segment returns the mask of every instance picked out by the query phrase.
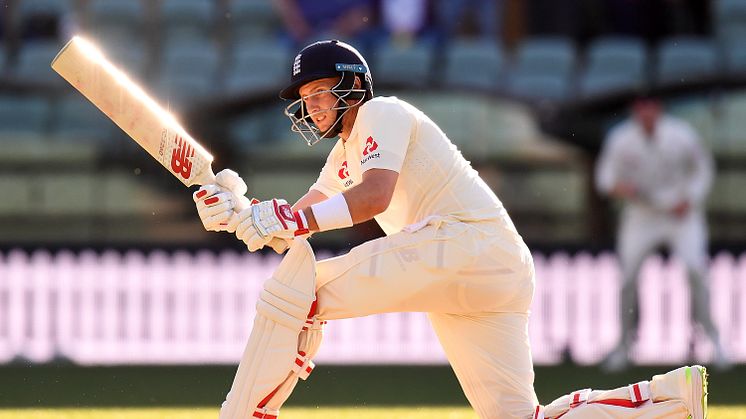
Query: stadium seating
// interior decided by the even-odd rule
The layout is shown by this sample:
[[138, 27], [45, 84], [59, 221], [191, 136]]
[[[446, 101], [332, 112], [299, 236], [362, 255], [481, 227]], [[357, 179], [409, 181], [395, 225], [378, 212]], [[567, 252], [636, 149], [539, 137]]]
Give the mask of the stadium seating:
[[60, 143], [75, 145], [86, 144], [96, 145], [100, 149], [105, 148], [113, 134], [112, 130], [117, 129], [111, 121], [91, 103], [76, 93], [73, 93], [62, 98], [55, 104], [52, 119], [52, 141]]
[[5, 94], [0, 97], [0, 143], [5, 144], [16, 142], [32, 137], [40, 142], [43, 141], [43, 136], [47, 131], [50, 120], [50, 103], [45, 97], [7, 95]]
[[744, 77], [746, 76], [746, 45], [742, 42], [733, 42], [725, 45], [725, 69], [729, 75]]
[[18, 3], [18, 14], [21, 20], [23, 21], [29, 17], [38, 14], [52, 15], [61, 16], [66, 13], [72, 12], [75, 8], [75, 0], [24, 0]]
[[25, 175], [19, 175], [3, 174], [0, 178], [0, 189], [7, 191], [13, 191], [13, 199], [6, 199], [0, 200], [0, 216], [11, 216], [26, 215], [36, 204], [38, 200], [34, 193], [35, 189], [33, 179]]
[[660, 84], [680, 83], [715, 76], [719, 70], [721, 60], [715, 44], [712, 40], [704, 38], [688, 37], [677, 37], [664, 40], [658, 47], [656, 82]]
[[279, 90], [283, 84], [287, 82], [292, 56], [288, 48], [278, 45], [268, 49], [266, 41], [251, 42], [235, 41], [225, 87], [228, 94], [243, 94], [255, 92], [266, 92], [270, 90]]
[[191, 101], [216, 95], [220, 92], [214, 86], [218, 78], [221, 56], [214, 43], [203, 38], [187, 36], [171, 39], [164, 48], [160, 70], [156, 82], [158, 92], [164, 100], [169, 100], [173, 102], [176, 108], [182, 107]]
[[216, 29], [216, 2], [212, 0], [164, 0], [162, 4], [161, 14], [160, 12], [161, 23], [160, 27], [163, 32], [163, 38], [168, 39], [173, 37], [194, 36], [208, 37], [212, 36]]
[[140, 216], [147, 215], [152, 216], [156, 207], [160, 216], [173, 213], [178, 204], [169, 201], [168, 196], [164, 196], [151, 186], [146, 185], [136, 176], [131, 173], [120, 170], [113, 170], [99, 176], [97, 186], [101, 192], [99, 206], [95, 211], [117, 217], [126, 216]]
[[502, 187], [498, 191], [501, 198], [510, 203], [509, 209], [520, 211], [532, 212], [539, 208], [551, 207], [553, 214], [577, 214], [583, 212], [586, 196], [585, 179], [582, 171], [561, 169], [554, 171], [536, 171], [529, 173], [521, 173], [510, 176], [501, 183]]
[[746, 93], [742, 90], [725, 95], [720, 105], [722, 110], [719, 114], [719, 118], [716, 125], [716, 134], [714, 146], [724, 154], [732, 158], [746, 158], [746, 116]]
[[96, 194], [96, 188], [97, 178], [84, 174], [52, 174], [44, 173], [39, 178], [39, 197], [36, 208], [42, 213], [48, 215], [89, 215], [97, 208], [98, 200]]
[[28, 83], [36, 83], [44, 85], [55, 85], [60, 86], [64, 84], [64, 80], [58, 75], [50, 70], [50, 64], [61, 48], [61, 44], [54, 40], [37, 40], [37, 41], [25, 43], [20, 51], [17, 62], [13, 71], [14, 78]]
[[410, 45], [400, 45], [390, 41], [380, 45], [373, 55], [373, 59], [368, 62], [371, 67], [378, 83], [400, 86], [422, 87], [428, 85], [431, 81], [433, 65], [433, 45], [428, 42], [420, 42]]
[[279, 17], [271, 2], [264, 0], [229, 0], [227, 13], [234, 42], [238, 40], [248, 39], [265, 38], [275, 33], [280, 25]]
[[216, 44], [207, 38], [186, 36], [184, 37], [173, 38], [164, 46], [162, 54], [161, 70], [169, 74], [189, 74], [206, 78], [213, 82], [220, 67], [222, 58]]
[[533, 100], [543, 99], [554, 100], [564, 100], [570, 92], [571, 77], [577, 65], [577, 54], [574, 46], [569, 39], [558, 37], [536, 37], [529, 38], [518, 45], [513, 60], [507, 80], [506, 91], [510, 94], [521, 98]]
[[646, 76], [647, 66], [647, 51], [645, 46], [641, 40], [636, 38], [620, 37], [603, 37], [593, 41], [588, 48], [586, 60], [586, 70], [594, 74], [615, 75], [625, 74], [635, 79], [641, 79]]
[[718, 144], [715, 138], [717, 121], [716, 121], [713, 101], [708, 98], [704, 98], [700, 96], [692, 96], [666, 102], [666, 111], [675, 116], [683, 119], [690, 123], [700, 137], [704, 146], [711, 149], [716, 155], [721, 154], [723, 150], [718, 149]]
[[499, 87], [504, 64], [503, 49], [495, 42], [465, 39], [467, 40], [457, 40], [449, 44], [445, 53], [445, 66], [444, 85], [448, 87], [480, 89], [492, 91]]
[[519, 98], [531, 100], [539, 100], [543, 99], [556, 101], [567, 99], [570, 92], [570, 80], [566, 77], [560, 75], [538, 74], [528, 74], [520, 72], [514, 72], [508, 79], [508, 84], [507, 89], [509, 93]]
[[579, 73], [578, 91], [581, 96], [590, 96], [634, 89], [643, 86], [646, 82], [648, 70], [648, 61], [646, 47], [640, 39], [628, 37], [603, 37], [595, 40], [590, 44], [587, 50], [584, 70]]
[[640, 79], [630, 75], [620, 74], [607, 74], [597, 73], [590, 71], [581, 74], [579, 81], [579, 94], [584, 97], [595, 96], [593, 95], [616, 93], [623, 91], [628, 91], [642, 86], [644, 82]]
[[89, 0], [87, 8], [87, 13], [86, 26], [89, 31], [97, 35], [105, 34], [110, 31], [114, 31], [118, 33], [126, 33], [129, 39], [137, 39], [145, 37], [147, 34], [148, 19], [146, 7], [144, 0], [131, 0], [127, 1], [115, 0]]
[[574, 45], [571, 40], [560, 37], [536, 37], [526, 39], [518, 45], [513, 64], [513, 74], [517, 73], [528, 76], [550, 76], [562, 78], [569, 78], [576, 66], [577, 62], [577, 53]]
[[112, 31], [100, 36], [96, 37], [95, 41], [103, 51], [109, 60], [124, 71], [134, 79], [142, 79], [151, 67], [151, 59], [152, 51], [149, 51], [150, 46], [143, 43], [141, 39], [128, 39], [125, 34]]
[[271, 141], [270, 136], [268, 133], [270, 131], [266, 124], [266, 120], [263, 116], [264, 112], [248, 112], [232, 121], [229, 127], [229, 137], [233, 145], [239, 150], [251, 149], [257, 142], [264, 141]]
[[719, 0], [713, 2], [714, 27], [719, 40], [725, 43], [734, 43], [743, 42], [746, 36], [746, 3], [742, 0]]

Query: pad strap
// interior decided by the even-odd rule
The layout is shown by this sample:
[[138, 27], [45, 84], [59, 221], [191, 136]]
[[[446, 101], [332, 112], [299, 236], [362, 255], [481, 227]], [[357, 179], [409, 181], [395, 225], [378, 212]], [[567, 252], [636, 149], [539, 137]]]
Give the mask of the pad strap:
[[570, 408], [574, 408], [586, 403], [591, 392], [591, 389], [583, 389], [575, 391], [570, 394]]
[[316, 365], [311, 361], [310, 357], [306, 356], [305, 352], [300, 351], [296, 357], [294, 365], [292, 367], [293, 372], [298, 375], [299, 379], [306, 380]]
[[650, 385], [648, 381], [642, 381], [628, 386], [630, 395], [630, 400], [636, 404], [640, 404], [650, 400]]
[[253, 418], [262, 419], [277, 419], [279, 415], [279, 410], [273, 410], [265, 408], [258, 408], [260, 409], [256, 409], [252, 416]]

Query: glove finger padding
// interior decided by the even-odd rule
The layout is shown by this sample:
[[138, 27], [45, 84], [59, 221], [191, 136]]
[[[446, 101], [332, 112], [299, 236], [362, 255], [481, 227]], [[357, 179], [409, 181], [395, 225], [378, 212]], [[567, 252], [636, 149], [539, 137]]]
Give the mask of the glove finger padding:
[[270, 242], [271, 238], [269, 237], [263, 237], [259, 235], [259, 234], [252, 225], [247, 231], [247, 236], [244, 241], [248, 248], [248, 250], [253, 252], [262, 248]]
[[253, 221], [251, 216], [252, 208], [248, 208], [238, 213], [237, 217], [232, 217], [228, 224], [227, 228], [234, 230], [237, 237], [238, 238], [243, 241], [247, 234], [248, 229], [253, 226]]
[[228, 221], [234, 213], [235, 199], [230, 192], [220, 192], [206, 198], [199, 200], [196, 205], [201, 220], [206, 230], [211, 231], [225, 231]]
[[213, 215], [215, 213], [233, 209], [236, 205], [236, 201], [232, 193], [222, 191], [218, 193], [201, 200], [197, 201], [196, 205], [200, 214]]
[[193, 195], [193, 199], [196, 204], [201, 201], [209, 198], [217, 193], [222, 192], [222, 188], [217, 185], [213, 184], [208, 184], [200, 187]]

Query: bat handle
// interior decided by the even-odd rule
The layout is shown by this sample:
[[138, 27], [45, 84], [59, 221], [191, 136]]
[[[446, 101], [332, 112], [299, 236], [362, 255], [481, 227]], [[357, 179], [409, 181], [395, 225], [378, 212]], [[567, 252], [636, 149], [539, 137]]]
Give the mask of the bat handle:
[[[250, 206], [260, 202], [256, 199], [249, 199], [243, 195], [238, 195], [231, 191], [230, 192], [234, 195], [235, 201], [234, 212], [232, 215], [231, 222], [242, 211]], [[195, 179], [194, 183], [202, 185], [209, 184], [216, 184], [216, 176], [213, 172], [211, 167], [207, 166], [203, 173], [199, 175], [198, 179]], [[272, 238], [268, 244], [276, 253], [281, 254], [290, 246], [290, 242], [279, 238]], [[223, 225], [227, 225], [230, 223], [226, 223]]]
[[[238, 213], [242, 211], [252, 205], [259, 203], [260, 201], [255, 198], [253, 198], [250, 200], [244, 196], [238, 197], [236, 201], [237, 203], [235, 208], [234, 206], [234, 213], [231, 218], [238, 217]], [[290, 247], [290, 241], [286, 241], [286, 240], [274, 237], [270, 240], [268, 244], [277, 254], [281, 254]]]

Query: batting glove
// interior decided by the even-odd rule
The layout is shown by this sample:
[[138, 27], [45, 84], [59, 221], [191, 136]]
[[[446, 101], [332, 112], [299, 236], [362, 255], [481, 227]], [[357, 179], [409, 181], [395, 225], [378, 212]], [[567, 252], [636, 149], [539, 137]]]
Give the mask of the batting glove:
[[244, 196], [247, 190], [247, 186], [237, 173], [229, 169], [225, 169], [216, 175], [216, 183], [212, 184], [204, 185], [192, 195], [197, 207], [197, 210], [204, 227], [208, 231], [223, 231], [234, 232], [228, 229], [228, 225], [231, 218], [239, 211], [250, 206], [251, 202], [248, 198]]
[[295, 237], [309, 234], [307, 221], [302, 211], [292, 212], [290, 205], [283, 199], [273, 199], [255, 204], [242, 211], [229, 222], [228, 229], [235, 229], [236, 236], [246, 244], [249, 251], [255, 251], [267, 245], [277, 241], [273, 239], [280, 239], [284, 242], [291, 240]]

